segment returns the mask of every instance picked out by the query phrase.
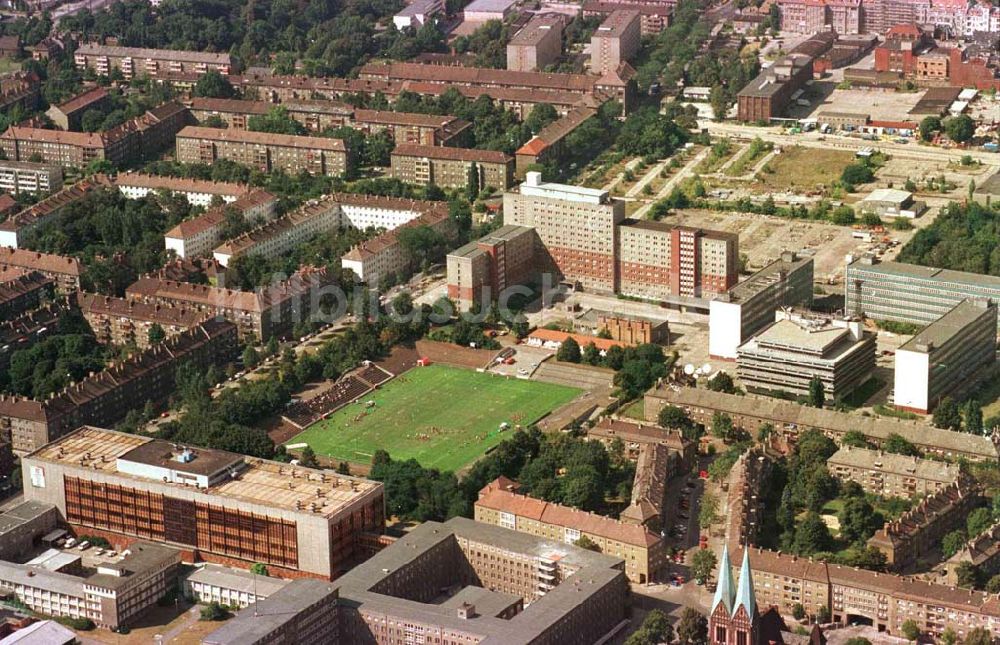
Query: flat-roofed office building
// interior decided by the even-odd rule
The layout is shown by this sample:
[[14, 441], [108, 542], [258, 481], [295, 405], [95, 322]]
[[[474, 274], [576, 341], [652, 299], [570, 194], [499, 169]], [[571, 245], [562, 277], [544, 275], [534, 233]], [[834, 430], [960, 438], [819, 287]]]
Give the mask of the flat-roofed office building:
[[897, 349], [895, 358], [893, 403], [898, 408], [919, 413], [928, 413], [946, 396], [964, 384], [971, 377], [996, 361], [997, 305], [986, 299], [968, 299], [963, 301]]
[[845, 312], [877, 320], [901, 322], [927, 326], [942, 317], [963, 300], [970, 298], [988, 298], [996, 302], [1000, 301], [1000, 277], [896, 262], [880, 262], [869, 255], [852, 261], [846, 268], [845, 291]]
[[871, 377], [875, 367], [876, 347], [874, 334], [864, 330], [860, 320], [838, 319], [793, 312], [781, 311], [776, 316], [776, 322], [739, 347], [737, 359], [738, 375], [743, 385], [749, 390], [782, 391], [797, 395], [809, 395], [811, 382], [817, 377], [822, 382], [826, 397], [832, 400], [842, 399]]
[[709, 353], [712, 358], [736, 359], [738, 347], [755, 333], [773, 321], [775, 312], [783, 307], [810, 307], [813, 299], [813, 258], [801, 257], [792, 252], [784, 252], [781, 257], [737, 285], [726, 293], [716, 296], [709, 304]]
[[174, 545], [211, 562], [247, 567], [259, 561], [279, 575], [331, 579], [343, 571], [361, 551], [361, 535], [382, 533], [385, 514], [382, 483], [217, 450], [180, 446], [164, 441], [85, 426], [22, 458], [25, 498], [54, 504], [70, 526], [82, 533], [99, 532], [120, 547], [139, 538]]

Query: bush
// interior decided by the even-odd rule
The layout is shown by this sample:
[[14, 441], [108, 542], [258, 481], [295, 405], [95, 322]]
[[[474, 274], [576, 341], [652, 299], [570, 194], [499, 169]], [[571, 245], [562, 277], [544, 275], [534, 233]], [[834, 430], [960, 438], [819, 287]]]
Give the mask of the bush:
[[842, 172], [841, 178], [841, 182], [846, 185], [855, 186], [859, 184], [869, 183], [874, 180], [874, 173], [870, 167], [862, 163], [857, 162], [847, 165]]
[[205, 621], [218, 621], [225, 620], [229, 615], [229, 611], [222, 605], [218, 602], [214, 601], [202, 607], [200, 614], [200, 620]]
[[83, 534], [78, 537], [78, 541], [81, 542], [87, 541], [94, 547], [108, 549], [112, 548], [112, 544], [106, 539], [102, 537]]
[[61, 616], [59, 617], [53, 617], [57, 622], [71, 629], [79, 631], [89, 631], [95, 629], [96, 625], [90, 618], [76, 618], [65, 616]]

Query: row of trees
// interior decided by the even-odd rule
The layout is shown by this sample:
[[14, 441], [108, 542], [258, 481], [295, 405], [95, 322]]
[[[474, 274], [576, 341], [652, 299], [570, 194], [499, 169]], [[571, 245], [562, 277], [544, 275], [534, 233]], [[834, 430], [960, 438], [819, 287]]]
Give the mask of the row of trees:
[[422, 467], [416, 460], [396, 461], [384, 449], [376, 452], [369, 477], [384, 482], [387, 508], [391, 514], [413, 521], [445, 520], [451, 517], [471, 514], [472, 503], [484, 485], [502, 475], [518, 481], [522, 491], [537, 498], [596, 512], [610, 512], [609, 498], [628, 499], [634, 476], [634, 465], [624, 456], [624, 445], [619, 442], [607, 449], [603, 444], [570, 435], [545, 435], [534, 427], [518, 432], [498, 445], [495, 450], [475, 463], [461, 481], [452, 473]]
[[302, 61], [303, 71], [313, 76], [344, 75], [373, 57], [409, 58], [422, 51], [444, 51], [442, 34], [432, 21], [419, 30], [410, 29], [398, 30], [389, 22], [388, 30], [377, 27], [401, 8], [396, 0], [354, 0], [338, 3], [315, 0], [299, 3], [288, 0], [248, 4], [234, 0], [217, 0], [211, 3], [178, 1], [165, 3], [155, 9], [145, 0], [126, 0], [95, 12], [88, 9], [63, 17], [61, 27], [82, 34], [83, 40], [103, 42], [107, 36], [114, 36], [124, 45], [130, 46], [222, 52], [228, 52], [245, 66], [256, 63], [271, 66], [280, 73], [293, 73], [298, 59]]
[[989, 436], [993, 429], [1000, 420], [993, 418], [984, 421], [982, 407], [977, 399], [971, 398], [961, 403], [956, 402], [952, 397], [946, 396], [941, 399], [934, 411], [932, 417], [932, 422], [935, 427], [956, 431], [962, 431], [972, 434]]
[[975, 123], [969, 115], [962, 114], [942, 120], [939, 116], [927, 116], [919, 123], [919, 133], [922, 140], [931, 142], [937, 134], [942, 133], [948, 136], [948, 138], [957, 143], [965, 143], [973, 137], [975, 132]]
[[619, 388], [623, 398], [628, 399], [636, 398], [655, 384], [657, 380], [667, 374], [671, 365], [676, 361], [676, 354], [670, 357], [665, 355], [661, 346], [652, 344], [643, 344], [624, 348], [619, 345], [613, 345], [607, 349], [603, 356], [592, 341], [582, 348], [574, 338], [568, 337], [561, 345], [556, 355], [557, 360], [574, 363], [582, 363], [610, 368], [616, 371], [614, 382]]

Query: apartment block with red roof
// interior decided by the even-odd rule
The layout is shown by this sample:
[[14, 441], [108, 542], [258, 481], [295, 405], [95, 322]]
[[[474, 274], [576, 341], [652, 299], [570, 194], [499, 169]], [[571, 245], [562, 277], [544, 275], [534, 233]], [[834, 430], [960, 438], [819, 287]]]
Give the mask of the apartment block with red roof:
[[178, 132], [176, 138], [177, 160], [186, 163], [198, 163], [211, 165], [220, 159], [226, 159], [265, 172], [280, 169], [293, 174], [304, 170], [312, 174], [340, 177], [347, 170], [347, 151], [343, 140], [323, 137], [312, 137], [193, 126], [187, 126]]
[[604, 554], [622, 558], [625, 562], [625, 572], [630, 581], [641, 584], [655, 580], [666, 563], [667, 557], [661, 537], [643, 526], [536, 499], [516, 492], [517, 483], [502, 477], [483, 487], [474, 506], [474, 517], [476, 521], [574, 545], [584, 535], [598, 545]]
[[0, 273], [12, 270], [28, 272], [36, 271], [55, 280], [55, 289], [58, 294], [65, 295], [74, 292], [79, 288], [82, 269], [80, 262], [75, 258], [50, 254], [40, 253], [23, 249], [9, 248], [0, 248]]
[[392, 176], [406, 182], [424, 185], [433, 184], [443, 188], [464, 188], [469, 185], [470, 177], [474, 175], [480, 189], [487, 187], [506, 189], [513, 184], [515, 160], [512, 156], [496, 151], [421, 145], [396, 145], [391, 154]]

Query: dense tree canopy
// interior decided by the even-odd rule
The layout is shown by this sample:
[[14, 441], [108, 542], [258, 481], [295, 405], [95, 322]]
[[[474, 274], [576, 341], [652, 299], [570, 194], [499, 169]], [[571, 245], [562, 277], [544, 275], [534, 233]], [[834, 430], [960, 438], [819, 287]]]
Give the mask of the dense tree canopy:
[[983, 274], [1000, 275], [1000, 223], [996, 209], [974, 202], [964, 203], [953, 201], [941, 209], [940, 213], [931, 224], [918, 230], [900, 252], [899, 261]]
[[96, 190], [81, 199], [64, 207], [57, 217], [30, 234], [28, 247], [39, 251], [80, 257], [86, 268], [81, 280], [88, 290], [119, 296], [141, 274], [157, 269], [163, 265], [166, 257], [162, 237], [165, 231], [192, 213], [192, 207], [183, 196], [151, 194], [141, 199], [129, 200], [116, 190]]
[[379, 31], [376, 24], [405, 6], [401, 0], [345, 0], [341, 3], [322, 0], [257, 2], [247, 3], [236, 0], [165, 0], [154, 10], [147, 0], [125, 0], [95, 12], [88, 9], [63, 17], [61, 26], [67, 30], [81, 32], [85, 40], [100, 40], [114, 35], [123, 45], [232, 53], [243, 66], [254, 64], [272, 65], [271, 54], [276, 54], [273, 64], [285, 73], [291, 71], [291, 61], [300, 58], [307, 73], [319, 76], [344, 75], [375, 56], [408, 58], [422, 51], [443, 51], [442, 34], [431, 21], [419, 30], [390, 28]]
[[26, 349], [14, 350], [7, 370], [0, 370], [0, 389], [35, 399], [43, 399], [73, 382], [79, 381], [90, 373], [103, 370], [108, 357], [105, 348], [99, 345], [91, 329], [77, 310], [65, 313], [59, 323], [58, 334], [50, 336]]

